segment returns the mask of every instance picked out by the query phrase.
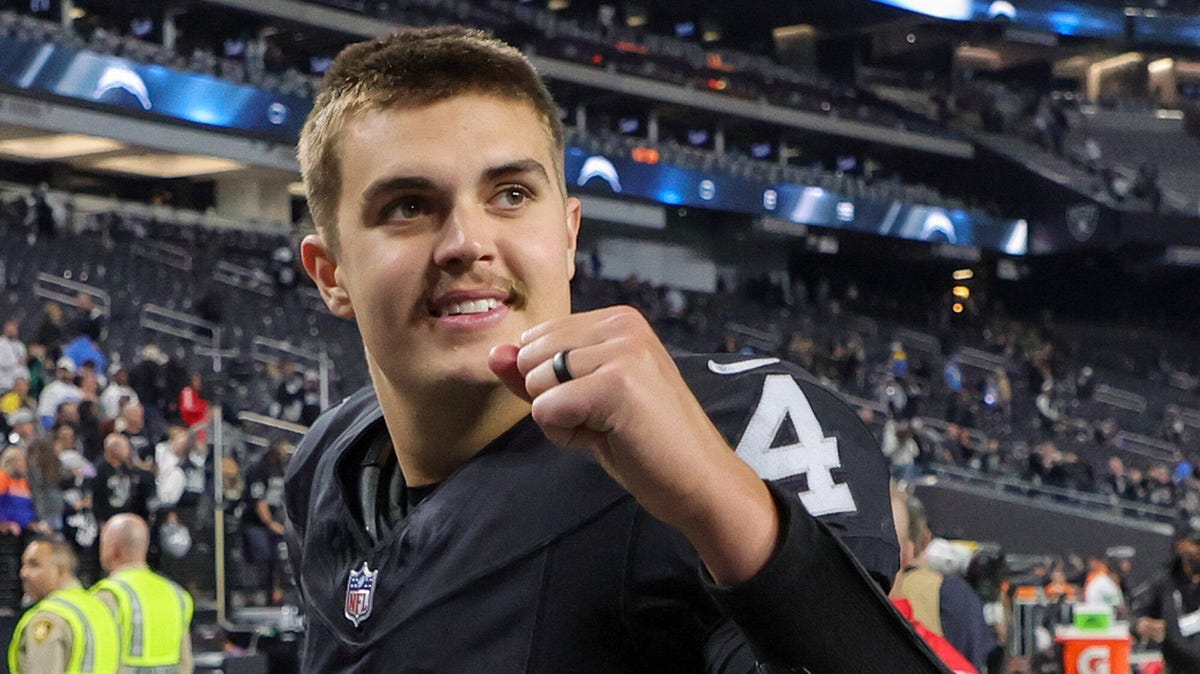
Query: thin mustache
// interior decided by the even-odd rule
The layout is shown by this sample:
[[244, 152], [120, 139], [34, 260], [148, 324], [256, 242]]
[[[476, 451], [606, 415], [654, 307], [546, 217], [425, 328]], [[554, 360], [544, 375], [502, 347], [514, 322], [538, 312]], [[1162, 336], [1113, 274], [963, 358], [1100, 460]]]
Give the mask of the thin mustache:
[[471, 273], [462, 276], [452, 277], [441, 277], [425, 296], [432, 298], [451, 292], [464, 286], [494, 288], [503, 292], [508, 299], [506, 303], [514, 309], [522, 309], [527, 302], [529, 294], [524, 284], [510, 277], [488, 274]]

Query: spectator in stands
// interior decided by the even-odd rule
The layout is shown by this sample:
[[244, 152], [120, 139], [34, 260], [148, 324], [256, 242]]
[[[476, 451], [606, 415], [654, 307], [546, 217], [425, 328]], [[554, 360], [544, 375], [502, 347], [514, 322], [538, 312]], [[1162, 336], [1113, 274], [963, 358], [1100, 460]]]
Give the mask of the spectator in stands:
[[44, 240], [51, 240], [55, 238], [57, 233], [57, 224], [54, 210], [48, 200], [49, 188], [48, 184], [43, 182], [31, 193], [32, 205], [30, 212], [31, 221], [30, 236], [29, 240], [31, 244], [40, 238]]
[[97, 401], [85, 400], [79, 404], [79, 418], [77, 426], [78, 445], [81, 453], [89, 461], [98, 460], [102, 453], [102, 447], [106, 420], [102, 418]]
[[99, 530], [92, 507], [93, 501], [92, 490], [95, 484], [96, 468], [81, 455], [65, 452], [61, 458], [63, 469], [63, 479], [60, 483], [63, 495], [63, 523], [62, 534], [72, 545], [80, 559], [80, 576], [91, 581], [96, 580], [99, 573], [99, 563], [97, 553], [97, 542]]
[[101, 411], [106, 419], [115, 419], [120, 413], [121, 406], [126, 402], [139, 402], [138, 395], [129, 384], [129, 372], [125, 366], [118, 363], [110, 369], [111, 379], [108, 385], [101, 393], [99, 403]]
[[[68, 325], [67, 338], [73, 339], [79, 336], [87, 336], [94, 342], [98, 341], [103, 333], [103, 312], [96, 306], [92, 294], [81, 292], [76, 295], [76, 305], [74, 315]], [[107, 364], [97, 361], [98, 370], [103, 371]], [[84, 360], [76, 360], [78, 364]]]
[[279, 381], [276, 387], [275, 398], [270, 407], [271, 416], [283, 420], [295, 423], [299, 422], [304, 402], [304, 377], [303, 372], [299, 370], [294, 362], [285, 359], [280, 364], [280, 374]]
[[1054, 387], [1052, 379], [1045, 379], [1035, 400], [1035, 407], [1039, 422], [1039, 426], [1043, 432], [1051, 432], [1062, 418], [1062, 414], [1058, 408], [1053, 397]]
[[[209, 410], [209, 403], [203, 396], [203, 383], [201, 375], [197, 372], [192, 372], [189, 378], [189, 384], [181, 390], [178, 403], [179, 415], [185, 426], [192, 427], [207, 421]], [[202, 436], [201, 442], [205, 441]]]
[[150, 419], [150, 426], [159, 429], [166, 418], [167, 374], [165, 367], [170, 359], [157, 345], [147, 344], [140, 349], [137, 362], [133, 366], [128, 375], [129, 386], [135, 391], [137, 400], [141, 403]]
[[136, 466], [153, 459], [153, 445], [145, 431], [145, 407], [138, 402], [129, 402], [121, 409], [121, 413], [114, 421], [112, 430], [126, 437], [130, 443], [132, 452], [131, 460]]
[[912, 425], [919, 424], [919, 420], [901, 421], [890, 417], [885, 423], [881, 435], [881, 448], [884, 454], [889, 459], [893, 478], [903, 483], [911, 483], [918, 473], [917, 466], [917, 460], [920, 455], [920, 447], [916, 438], [916, 432]]
[[256, 595], [255, 602], [266, 603], [266, 592], [270, 592], [270, 602], [277, 605], [282, 599], [283, 568], [280, 552], [284, 534], [284, 479], [286, 464], [293, 447], [287, 442], [276, 440], [270, 444], [266, 453], [247, 473], [245, 499], [242, 524], [243, 554], [246, 572], [244, 587], [247, 591]]
[[[186, 355], [182, 348], [176, 348], [163, 367], [164, 401], [164, 419], [177, 419], [181, 416], [179, 406], [182, 390], [189, 385], [189, 372], [185, 365]], [[152, 429], [156, 434], [161, 432], [160, 428]]]
[[179, 425], [172, 425], [168, 430], [167, 439], [158, 443], [155, 448], [156, 486], [157, 499], [163, 508], [172, 509], [178, 505], [185, 492], [188, 482], [186, 469], [198, 447], [198, 435], [203, 429], [199, 426], [186, 427]]
[[1177, 489], [1172, 477], [1170, 468], [1165, 464], [1159, 463], [1152, 466], [1147, 472], [1142, 488], [1145, 502], [1163, 508], [1174, 508], [1178, 499]]
[[321, 399], [320, 392], [320, 378], [316, 370], [307, 370], [304, 375], [304, 383], [303, 400], [300, 414], [299, 423], [306, 426], [311, 426], [320, 414], [322, 410], [320, 404]]
[[112, 433], [105, 438], [103, 460], [97, 467], [93, 487], [93, 509], [98, 525], [102, 526], [105, 521], [117, 513], [130, 512], [147, 519], [149, 517], [151, 492], [146, 488], [153, 489], [153, 480], [147, 483], [131, 463], [132, 447], [127, 436], [120, 433]]
[[93, 373], [105, 371], [107, 364], [107, 358], [96, 341], [96, 337], [86, 333], [81, 333], [73, 338], [63, 349], [64, 357], [69, 358], [78, 366], [83, 367], [89, 364]]
[[26, 450], [16, 447], [9, 447], [0, 454], [0, 533], [19, 536], [26, 532], [44, 531], [46, 529], [38, 521], [27, 476], [27, 461]]
[[959, 362], [959, 354], [956, 352], [950, 355], [945, 361], [943, 367], [943, 378], [946, 392], [953, 398], [958, 393], [963, 390], [964, 383], [962, 371]]
[[31, 394], [31, 377], [28, 369], [23, 367], [16, 371], [11, 388], [0, 397], [0, 411], [7, 415], [12, 415], [22, 408], [27, 409], [31, 412], [36, 412], [37, 406], [37, 400]]
[[917, 554], [897, 577], [890, 596], [908, 600], [912, 606], [914, 618], [935, 634], [943, 636], [980, 671], [985, 669], [988, 656], [996, 646], [995, 635], [985, 621], [982, 602], [964, 578], [956, 574], [944, 574], [932, 569], [927, 554], [933, 536], [928, 526], [924, 508], [914, 497], [908, 500], [909, 527], [908, 540]]
[[1075, 390], [1076, 398], [1081, 401], [1086, 401], [1091, 399], [1095, 390], [1095, 373], [1092, 367], [1088, 366], [1083, 366], [1079, 371], [1076, 377], [1075, 384]]
[[56, 379], [48, 384], [41, 393], [37, 411], [44, 428], [48, 430], [54, 422], [58, 414], [58, 407], [64, 403], [77, 402], [83, 399], [83, 391], [75, 384], [76, 362], [64, 356], [57, 361], [56, 368]]
[[29, 374], [26, 365], [28, 358], [28, 351], [26, 346], [19, 338], [19, 323], [15, 318], [4, 321], [3, 328], [3, 333], [0, 337], [0, 392], [10, 390], [14, 387], [17, 376], [22, 373], [28, 380]]
[[11, 430], [8, 439], [8, 445], [24, 448], [28, 447], [29, 443], [37, 436], [38, 423], [35, 414], [28, 408], [23, 407], [12, 413], [7, 419]]
[[47, 354], [53, 357], [61, 347], [65, 334], [63, 323], [63, 313], [61, 308], [57, 303], [49, 302], [44, 305], [42, 313], [30, 343], [41, 345], [45, 348]]
[[901, 341], [893, 341], [890, 348], [889, 370], [896, 380], [901, 381], [909, 376], [910, 370], [908, 356]]
[[1123, 460], [1119, 456], [1113, 455], [1108, 458], [1107, 465], [1107, 471], [1102, 484], [1103, 491], [1113, 499], [1137, 500], [1138, 494], [1135, 484], [1126, 470]]
[[51, 530], [60, 531], [62, 527], [64, 501], [61, 483], [64, 477], [61, 456], [68, 451], [76, 451], [75, 428], [69, 424], [59, 422], [50, 433], [35, 440], [28, 449], [28, 480], [35, 511]]
[[897, 380], [894, 374], [889, 373], [886, 378], [880, 385], [877, 395], [877, 400], [888, 412], [889, 416], [900, 418], [907, 418], [906, 413], [910, 408], [907, 391], [903, 383]]
[[55, 361], [49, 358], [47, 350], [43, 345], [33, 343], [29, 344], [29, 355], [28, 366], [30, 373], [30, 386], [29, 395], [36, 400], [40, 398], [42, 391], [55, 377]]

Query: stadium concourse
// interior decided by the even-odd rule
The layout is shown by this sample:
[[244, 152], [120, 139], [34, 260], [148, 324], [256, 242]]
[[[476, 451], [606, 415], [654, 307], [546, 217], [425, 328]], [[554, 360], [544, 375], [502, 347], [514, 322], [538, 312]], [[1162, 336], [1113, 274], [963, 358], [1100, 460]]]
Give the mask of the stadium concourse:
[[[305, 621], [283, 543], [282, 476], [290, 452], [320, 412], [369, 382], [355, 324], [331, 316], [297, 262], [297, 237], [312, 225], [302, 198], [283, 193], [296, 176], [290, 145], [330, 59], [345, 43], [402, 25], [461, 23], [488, 28], [535, 57], [561, 103], [570, 153], [600, 161], [567, 177], [586, 206], [572, 300], [577, 311], [625, 303], [641, 310], [673, 353], [720, 352], [791, 360], [840, 393], [875, 433], [909, 515], [917, 563], [948, 590], [911, 600], [918, 616], [983, 672], [1063, 671], [1053, 637], [1096, 603], [1134, 627], [1133, 668], [1159, 672], [1161, 645], [1138, 619], [1157, 618], [1160, 569], [1176, 562], [1176, 538], [1200, 538], [1200, 386], [1196, 179], [1181, 111], [1196, 105], [1191, 66], [1167, 44], [1061, 35], [997, 20], [946, 22], [862, 0], [824, 9], [803, 1], [778, 10], [776, 42], [751, 15], [732, 17], [716, 2], [654, 8], [635, 2], [178, 2], [164, 12], [157, 2], [0, 2], [0, 52], [25, 65], [0, 94], [0, 432], [0, 633], [5, 643], [25, 608], [20, 572], [22, 550], [35, 535], [62, 535], [78, 552], [83, 583], [99, 581], [98, 528], [115, 513], [136, 512], [152, 524], [150, 565], [188, 590], [197, 601], [192, 636], [197, 671], [296, 672]], [[238, 154], [234, 173], [157, 174], [102, 163], [143, 152], [203, 152]], [[201, 97], [211, 86], [272, 105], [220, 122], [207, 105], [168, 109], [147, 82]], [[97, 133], [107, 124], [134, 131], [93, 151], [32, 151], [20, 141]], [[1097, 0], [1095, 12], [1125, 16], [1135, 38], [1154, 17], [1191, 20], [1182, 4], [1111, 9]], [[43, 79], [45, 62], [67, 59], [100, 79], [86, 91]], [[1155, 87], [1168, 60], [1176, 87]], [[1104, 60], [1137, 46], [1141, 60]], [[1168, 137], [1171, 150], [1146, 154]]]

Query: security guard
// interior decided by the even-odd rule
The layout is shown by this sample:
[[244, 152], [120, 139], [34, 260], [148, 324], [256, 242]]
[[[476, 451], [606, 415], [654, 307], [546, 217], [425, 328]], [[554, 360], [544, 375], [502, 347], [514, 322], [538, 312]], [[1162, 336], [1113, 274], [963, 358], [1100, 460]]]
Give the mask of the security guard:
[[75, 575], [76, 558], [69, 544], [59, 538], [44, 538], [30, 543], [23, 554], [20, 575], [25, 593], [38, 601], [19, 621], [8, 651], [8, 667], [13, 674], [87, 673], [106, 674], [116, 671], [119, 664], [119, 639], [116, 623], [104, 605], [82, 587]]
[[121, 673], [126, 674], [191, 674], [193, 667], [190, 639], [190, 626], [193, 614], [193, 600], [189, 593], [177, 584], [150, 570], [146, 562], [149, 540], [149, 528], [142, 518], [133, 514], [119, 514], [107, 521], [100, 533], [100, 562], [109, 576], [95, 584], [91, 591], [112, 611], [120, 631], [121, 651]]

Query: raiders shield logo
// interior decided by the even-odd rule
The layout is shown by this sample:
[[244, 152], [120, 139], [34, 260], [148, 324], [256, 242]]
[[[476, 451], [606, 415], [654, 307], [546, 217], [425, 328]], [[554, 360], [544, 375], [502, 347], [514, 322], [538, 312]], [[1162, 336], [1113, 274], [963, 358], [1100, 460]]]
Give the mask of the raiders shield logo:
[[1099, 209], [1095, 204], [1082, 203], [1069, 207], [1066, 211], [1066, 219], [1069, 232], [1075, 240], [1081, 243], [1087, 242], [1095, 233], [1098, 225]]
[[353, 623], [356, 628], [371, 615], [373, 607], [373, 600], [378, 570], [373, 571], [369, 569], [368, 563], [364, 561], [360, 570], [351, 570], [348, 579], [344, 610], [345, 618]]

